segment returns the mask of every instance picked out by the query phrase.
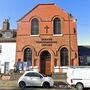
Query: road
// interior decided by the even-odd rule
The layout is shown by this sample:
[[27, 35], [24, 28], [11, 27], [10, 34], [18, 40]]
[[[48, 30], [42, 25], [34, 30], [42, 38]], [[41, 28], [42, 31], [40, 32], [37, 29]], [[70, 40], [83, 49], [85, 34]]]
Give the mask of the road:
[[7, 88], [3, 87], [5, 88], [0, 87], [0, 90], [74, 90], [76, 89], [68, 88], [62, 87], [64, 88], [56, 87], [47, 89], [39, 87], [28, 87], [25, 89], [21, 89], [18, 87], [5, 87]]
[[46, 89], [41, 87], [26, 87], [26, 89], [20, 89], [18, 86], [14, 85], [16, 86], [12, 86], [0, 87], [0, 90], [76, 90], [74, 89], [73, 89], [66, 84], [62, 84], [56, 83], [58, 84], [55, 84], [53, 88]]
[[73, 90], [71, 89], [56, 89], [52, 88], [54, 89], [49, 89], [37, 88], [28, 88], [23, 90]]
[[65, 89], [65, 88], [63, 89], [57, 88], [58, 89], [54, 88], [47, 89], [41, 88], [29, 88], [23, 89], [17, 88], [19, 89], [12, 88], [14, 89], [10, 89], [6, 88], [8, 89], [0, 89], [1, 90], [76, 90], [74, 89]]
[[[46, 89], [38, 87], [28, 87], [25, 89], [24, 90], [76, 90], [71, 88], [65, 83], [63, 82], [55, 82], [54, 87], [49, 89]], [[0, 84], [0, 90], [22, 90], [24, 89], [20, 89], [18, 85], [17, 86], [17, 81], [10, 81], [6, 82], [8, 81], [2, 81], [1, 79]]]

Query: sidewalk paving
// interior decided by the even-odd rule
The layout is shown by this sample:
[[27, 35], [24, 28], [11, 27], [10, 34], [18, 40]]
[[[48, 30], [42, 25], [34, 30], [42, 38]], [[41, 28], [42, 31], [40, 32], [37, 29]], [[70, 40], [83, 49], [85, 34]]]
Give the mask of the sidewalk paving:
[[18, 87], [0, 87], [0, 90], [20, 90], [20, 88]]
[[17, 81], [15, 80], [0, 80], [0, 87], [14, 87], [18, 86], [17, 83]]
[[0, 90], [20, 90], [20, 89], [17, 84], [17, 81], [15, 80], [0, 80]]

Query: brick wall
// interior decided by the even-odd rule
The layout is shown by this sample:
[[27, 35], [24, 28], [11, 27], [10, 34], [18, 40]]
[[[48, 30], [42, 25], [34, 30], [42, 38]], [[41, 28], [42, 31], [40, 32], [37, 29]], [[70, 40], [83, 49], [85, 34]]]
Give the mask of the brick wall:
[[[53, 4], [40, 4], [42, 5], [38, 5], [32, 10], [21, 19], [18, 22], [17, 40], [16, 61], [17, 62], [20, 58], [23, 62], [23, 58], [24, 52], [23, 54], [24, 49], [28, 47], [32, 49], [33, 54], [32, 61], [33, 68], [34, 66], [34, 60], [37, 60], [38, 66], [40, 69], [40, 55], [42, 51], [47, 50], [50, 52], [51, 56], [51, 70], [53, 73], [54, 64], [54, 60], [58, 59], [57, 60], [57, 65], [60, 66], [60, 50], [64, 47], [68, 49], [68, 53], [69, 57], [68, 59], [69, 61], [69, 65], [72, 65], [72, 61], [73, 59], [73, 64], [74, 66], [78, 65], [78, 57], [77, 40], [77, 34], [75, 30], [76, 30], [76, 23], [73, 17], [68, 15], [67, 13], [55, 5]], [[61, 26], [62, 34], [58, 36], [53, 35], [53, 21], [56, 17], [60, 18], [62, 23]], [[31, 33], [31, 21], [33, 18], [37, 18], [39, 21], [39, 35], [37, 36], [32, 36]], [[48, 28], [49, 26], [48, 33], [46, 33], [45, 25], [46, 26], [47, 24]], [[46, 40], [49, 43], [45, 43]]]

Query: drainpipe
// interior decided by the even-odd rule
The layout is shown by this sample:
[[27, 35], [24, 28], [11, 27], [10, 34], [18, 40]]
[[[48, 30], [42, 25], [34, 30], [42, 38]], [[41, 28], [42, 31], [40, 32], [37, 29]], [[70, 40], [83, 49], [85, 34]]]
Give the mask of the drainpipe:
[[71, 67], [71, 46], [70, 33], [70, 20], [71, 22], [70, 18], [70, 14], [68, 14], [68, 27], [69, 39], [68, 38], [69, 44], [68, 42], [69, 46], [69, 55], [70, 59], [69, 57], [70, 61], [69, 59], [69, 64]]
[[[77, 53], [75, 54], [77, 54], [75, 58], [77, 58], [79, 60], [78, 53], [78, 44], [77, 40], [78, 42], [77, 37], [77, 19], [75, 19], [75, 23], [76, 33], [75, 32], [76, 36], [76, 41], [77, 49]], [[77, 67], [79, 65], [79, 61], [77, 63]]]

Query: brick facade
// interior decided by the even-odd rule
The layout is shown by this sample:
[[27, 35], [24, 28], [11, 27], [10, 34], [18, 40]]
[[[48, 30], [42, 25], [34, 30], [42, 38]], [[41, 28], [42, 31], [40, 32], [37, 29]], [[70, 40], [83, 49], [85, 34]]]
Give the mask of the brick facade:
[[[26, 48], [30, 48], [32, 51], [32, 68], [35, 68], [36, 65], [39, 71], [40, 71], [40, 54], [41, 56], [42, 52], [47, 51], [49, 52], [51, 56], [51, 61], [50, 59], [51, 65], [51, 73], [54, 73], [54, 70], [55, 66], [61, 67], [60, 61], [61, 63], [60, 53], [61, 49], [65, 47], [68, 51], [68, 60], [69, 66], [77, 66], [78, 64], [78, 54], [77, 41], [77, 37], [76, 24], [75, 20], [72, 16], [61, 9], [54, 4], [39, 4], [18, 21], [17, 39], [16, 52], [16, 62], [20, 61], [19, 60], [23, 61], [24, 57], [24, 51]], [[33, 18], [37, 18], [39, 21], [39, 35], [31, 35], [31, 21]], [[53, 21], [55, 18], [59, 18], [61, 21], [61, 34], [57, 35], [54, 35], [53, 32]], [[46, 31], [46, 26], [48, 26], [48, 31]]]

